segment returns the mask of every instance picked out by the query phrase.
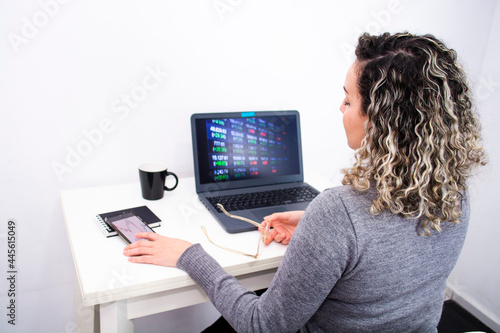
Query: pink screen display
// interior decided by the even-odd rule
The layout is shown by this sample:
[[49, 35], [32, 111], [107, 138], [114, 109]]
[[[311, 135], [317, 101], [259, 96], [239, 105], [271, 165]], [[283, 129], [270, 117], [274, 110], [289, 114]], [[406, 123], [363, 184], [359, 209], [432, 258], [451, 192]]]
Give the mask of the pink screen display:
[[152, 230], [140, 220], [136, 216], [132, 216], [116, 221], [112, 222], [115, 227], [120, 230], [123, 235], [133, 243], [134, 242], [140, 240], [144, 239], [139, 239], [135, 237], [135, 234], [141, 232], [151, 232]]

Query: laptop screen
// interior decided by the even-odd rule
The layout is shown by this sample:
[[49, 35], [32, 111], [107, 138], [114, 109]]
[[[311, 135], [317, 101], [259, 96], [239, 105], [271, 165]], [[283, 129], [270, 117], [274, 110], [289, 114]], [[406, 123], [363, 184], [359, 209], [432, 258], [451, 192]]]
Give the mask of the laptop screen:
[[192, 116], [193, 144], [197, 187], [212, 184], [223, 184], [223, 187], [232, 188], [270, 184], [291, 181], [303, 181], [302, 170], [299, 115], [297, 111], [261, 111], [255, 112], [196, 114]]

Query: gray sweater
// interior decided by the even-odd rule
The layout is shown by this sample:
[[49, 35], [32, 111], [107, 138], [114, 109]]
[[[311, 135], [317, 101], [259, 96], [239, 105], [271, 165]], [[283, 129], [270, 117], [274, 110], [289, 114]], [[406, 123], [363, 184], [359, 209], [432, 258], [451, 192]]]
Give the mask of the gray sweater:
[[456, 262], [465, 238], [469, 217], [469, 202], [465, 196], [463, 202], [463, 216], [460, 224], [442, 223], [443, 233], [434, 232], [428, 237], [419, 235], [420, 221], [404, 218], [386, 211], [378, 215], [370, 215], [369, 208], [376, 195], [375, 190], [360, 193], [349, 186], [340, 186], [324, 191], [309, 206], [299, 224], [286, 251], [284, 258], [268, 290], [260, 297], [242, 287], [234, 277], [226, 273], [216, 261], [197, 244], [187, 249], [178, 261], [178, 267], [186, 271], [205, 291], [214, 305], [238, 332], [313, 332], [436, 332], [442, 308], [446, 280]]

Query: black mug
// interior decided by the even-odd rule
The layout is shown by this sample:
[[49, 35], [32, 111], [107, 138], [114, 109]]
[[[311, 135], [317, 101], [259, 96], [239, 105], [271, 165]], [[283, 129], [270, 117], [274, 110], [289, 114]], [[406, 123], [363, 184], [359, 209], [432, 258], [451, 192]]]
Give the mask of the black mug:
[[[167, 171], [167, 167], [161, 164], [155, 163], [148, 163], [142, 164], [139, 168], [139, 172], [142, 194], [143, 198], [149, 200], [157, 200], [162, 198], [164, 194], [164, 191], [172, 191], [177, 187], [178, 183], [178, 177], [172, 172]], [[165, 186], [165, 181], [168, 176], [173, 176], [175, 179], [175, 185], [170, 187]]]

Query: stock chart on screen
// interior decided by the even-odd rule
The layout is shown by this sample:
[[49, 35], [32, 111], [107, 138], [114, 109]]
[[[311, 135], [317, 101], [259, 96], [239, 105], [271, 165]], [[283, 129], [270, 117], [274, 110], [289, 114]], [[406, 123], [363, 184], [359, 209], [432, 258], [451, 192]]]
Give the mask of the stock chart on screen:
[[298, 173], [297, 164], [298, 155], [297, 136], [297, 126], [293, 117], [261, 116], [263, 117], [242, 117], [204, 120], [205, 139], [200, 142], [206, 150], [203, 163], [206, 174], [205, 183], [209, 183], [250, 179], [287, 175]]

